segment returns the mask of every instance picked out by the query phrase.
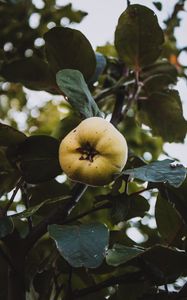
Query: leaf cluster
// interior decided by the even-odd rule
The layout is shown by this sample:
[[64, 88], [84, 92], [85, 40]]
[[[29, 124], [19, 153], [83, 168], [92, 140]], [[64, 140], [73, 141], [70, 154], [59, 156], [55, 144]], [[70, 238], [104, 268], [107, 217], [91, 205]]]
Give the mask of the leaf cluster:
[[[187, 122], [184, 117], [181, 100], [178, 91], [173, 88], [179, 76], [183, 76], [184, 68], [171, 61], [171, 56], [180, 53], [167, 46], [168, 39], [177, 47], [173, 36], [175, 27], [178, 26], [178, 12], [183, 9], [183, 2], [175, 6], [171, 18], [166, 21], [167, 28], [163, 31], [159, 25], [156, 15], [148, 8], [139, 4], [129, 5], [119, 18], [114, 35], [115, 41], [114, 45], [108, 44], [94, 51], [89, 41], [80, 31], [67, 27], [60, 27], [60, 20], [66, 17], [72, 22], [80, 22], [86, 13], [79, 11], [74, 11], [71, 4], [56, 8], [54, 0], [46, 1], [43, 10], [38, 8], [29, 1], [5, 1], [0, 7], [0, 23], [3, 29], [0, 35], [0, 74], [2, 82], [0, 106], [4, 109], [0, 116], [5, 121], [0, 123], [0, 260], [1, 266], [0, 275], [2, 287], [0, 294], [1, 299], [25, 299], [26, 294], [32, 299], [93, 299], [97, 297], [101, 299], [121, 300], [125, 297], [130, 300], [161, 299], [186, 299], [187, 256], [186, 252], [187, 222], [187, 208], [186, 199], [187, 189], [186, 168], [171, 157], [161, 160], [160, 155], [164, 153], [163, 146], [165, 142], [184, 142], [187, 129]], [[61, 139], [83, 119], [95, 116], [107, 117], [127, 139], [129, 150], [128, 163], [120, 175], [108, 186], [95, 188], [72, 182], [63, 174], [58, 161], [58, 150]], [[33, 90], [49, 92], [52, 100], [40, 106], [40, 94], [38, 94], [38, 117], [32, 117], [33, 111], [29, 109], [29, 103], [23, 91], [23, 86]], [[26, 130], [20, 130], [10, 113], [5, 117], [11, 106], [13, 110], [27, 113]], [[28, 25], [28, 17], [37, 12], [40, 16], [40, 23], [36, 30]], [[32, 43], [38, 37], [42, 37], [45, 45], [38, 49]], [[9, 40], [14, 46], [14, 51], [5, 51], [5, 45]], [[27, 49], [33, 50], [33, 57], [24, 57]], [[47, 26], [52, 21], [58, 25], [47, 31]], [[13, 17], [15, 25], [12, 26], [6, 21]], [[59, 112], [64, 109], [68, 112], [61, 118]], [[162, 9], [160, 2], [153, 2], [158, 9]], [[172, 285], [173, 291], [168, 291], [168, 286]], [[32, 127], [39, 128], [32, 134]], [[54, 101], [56, 94], [60, 100]], [[9, 279], [5, 285], [5, 277]]]

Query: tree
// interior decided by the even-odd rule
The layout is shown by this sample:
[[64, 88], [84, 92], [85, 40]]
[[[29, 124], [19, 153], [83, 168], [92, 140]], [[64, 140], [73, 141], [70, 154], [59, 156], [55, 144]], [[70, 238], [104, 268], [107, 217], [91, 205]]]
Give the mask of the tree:
[[[129, 5], [120, 17], [115, 32], [115, 45], [105, 44], [94, 52], [89, 41], [80, 31], [61, 26], [60, 20], [65, 17], [72, 22], [80, 22], [86, 13], [73, 10], [72, 6], [56, 7], [54, 1], [44, 1], [44, 8], [39, 8], [29, 1], [3, 1], [0, 7], [1, 21], [0, 46], [1, 105], [0, 142], [0, 193], [1, 197], [0, 224], [1, 299], [17, 300], [28, 299], [101, 299], [121, 300], [170, 299], [186, 299], [187, 295], [186, 281], [187, 271], [186, 238], [187, 210], [186, 197], [187, 191], [186, 168], [175, 160], [169, 157], [163, 160], [158, 157], [164, 153], [163, 146], [165, 142], [183, 142], [187, 131], [187, 122], [183, 116], [181, 100], [178, 92], [174, 87], [178, 77], [186, 78], [185, 67], [178, 63], [178, 55], [185, 50], [177, 47], [174, 31], [180, 24], [179, 12], [184, 9], [184, 1], [180, 1], [175, 5], [172, 15], [165, 21], [166, 29], [162, 30], [152, 10], [139, 4]], [[102, 117], [110, 116], [110, 121], [127, 139], [129, 151], [128, 162], [124, 169], [111, 184], [101, 187], [93, 187], [71, 181], [63, 174], [59, 164], [58, 153], [60, 141], [84, 119], [98, 115]], [[29, 108], [23, 86], [32, 90], [49, 92], [51, 100], [37, 107], [37, 112]], [[19, 130], [19, 123], [12, 112], [26, 113], [25, 130]], [[30, 28], [28, 20], [34, 12], [39, 15], [40, 21], [38, 28]], [[133, 230], [142, 238], [134, 241], [131, 234]], [[155, 6], [161, 11], [161, 3], [156, 1]], [[25, 207], [22, 212], [18, 212], [20, 204]], [[21, 191], [19, 202], [14, 200]], [[67, 114], [59, 115], [64, 108]], [[59, 95], [58, 101], [54, 101], [55, 95]], [[55, 27], [48, 29], [53, 21]], [[35, 41], [39, 38], [40, 48]]]

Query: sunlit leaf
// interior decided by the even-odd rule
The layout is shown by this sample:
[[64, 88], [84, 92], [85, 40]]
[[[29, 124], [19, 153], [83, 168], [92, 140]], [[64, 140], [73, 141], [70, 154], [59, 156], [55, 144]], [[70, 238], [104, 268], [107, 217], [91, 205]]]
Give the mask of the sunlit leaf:
[[82, 74], [77, 70], [67, 69], [58, 72], [56, 78], [57, 76], [57, 83], [59, 87], [68, 98], [68, 102], [71, 104], [74, 109], [80, 112], [80, 114], [87, 118], [95, 116], [101, 116], [101, 113], [90, 92]]
[[115, 244], [112, 249], [109, 249], [107, 253], [106, 260], [109, 265], [116, 266], [120, 265], [127, 262], [135, 257], [141, 253], [145, 251], [141, 249], [134, 247], [128, 247], [123, 245], [117, 244]]
[[187, 172], [184, 166], [180, 164], [174, 164], [174, 160], [167, 159], [160, 161], [156, 161], [141, 167], [127, 170], [124, 171], [124, 174], [128, 174], [132, 178], [138, 179], [143, 181], [158, 182], [162, 182], [170, 184], [171, 186], [178, 187], [182, 184], [185, 179]]

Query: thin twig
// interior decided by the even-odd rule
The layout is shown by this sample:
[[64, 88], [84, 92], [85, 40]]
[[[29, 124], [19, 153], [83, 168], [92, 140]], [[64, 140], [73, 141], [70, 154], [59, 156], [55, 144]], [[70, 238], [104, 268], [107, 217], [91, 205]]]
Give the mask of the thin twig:
[[104, 90], [94, 97], [95, 102], [98, 102], [108, 96], [114, 94], [120, 89], [124, 88], [130, 85], [135, 83], [135, 80], [134, 79], [126, 81], [125, 82], [126, 78], [125, 77], [121, 77], [118, 82], [111, 87], [109, 88], [104, 89]]
[[72, 218], [66, 220], [61, 224], [63, 225], [71, 223], [80, 219], [88, 215], [90, 215], [90, 214], [103, 209], [111, 208], [112, 206], [112, 204], [110, 203], [106, 203], [102, 205], [101, 206], [95, 207], [80, 214]]
[[130, 6], [130, 0], [127, 0], [127, 7]]
[[137, 102], [138, 98], [143, 86], [143, 83], [142, 82], [138, 82], [137, 87], [137, 88], [133, 94], [129, 97], [128, 101], [123, 113], [123, 117], [125, 118], [129, 110], [133, 104], [133, 103]]
[[20, 178], [16, 186], [10, 199], [5, 207], [4, 208], [2, 213], [4, 217], [5, 216], [6, 216], [9, 209], [13, 202], [15, 197], [23, 182], [23, 180], [24, 179]]
[[[21, 189], [23, 201], [26, 207], [26, 209], [29, 209], [30, 205], [30, 198], [28, 194], [27, 183], [24, 182], [21, 187]], [[27, 218], [29, 230], [31, 232], [33, 227], [32, 222], [32, 217], [30, 216]]]
[[124, 93], [123, 91], [119, 91], [116, 96], [116, 100], [114, 108], [112, 115], [111, 122], [114, 126], [118, 126], [116, 125], [120, 122], [122, 115], [122, 110], [124, 102]]

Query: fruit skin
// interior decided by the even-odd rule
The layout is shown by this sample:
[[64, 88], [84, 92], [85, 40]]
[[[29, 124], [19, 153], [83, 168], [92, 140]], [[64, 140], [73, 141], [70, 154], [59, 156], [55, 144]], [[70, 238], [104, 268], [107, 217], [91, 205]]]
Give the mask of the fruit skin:
[[125, 165], [127, 160], [128, 150], [126, 141], [123, 135], [110, 123], [104, 119], [99, 117], [92, 117], [84, 120], [61, 141], [59, 149], [59, 161], [62, 169], [70, 179], [92, 186], [102, 186], [109, 183], [114, 180], [115, 175], [119, 174]]

